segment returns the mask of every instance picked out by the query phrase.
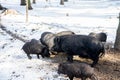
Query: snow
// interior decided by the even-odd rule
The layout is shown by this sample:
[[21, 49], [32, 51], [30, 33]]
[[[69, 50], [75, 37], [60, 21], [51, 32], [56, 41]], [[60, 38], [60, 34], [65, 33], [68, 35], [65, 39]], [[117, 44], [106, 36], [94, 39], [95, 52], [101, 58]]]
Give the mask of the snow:
[[[7, 29], [17, 34], [27, 36], [24, 38], [29, 40], [33, 38], [38, 39], [40, 38], [42, 32], [48, 31], [56, 33], [61, 31], [70, 30], [76, 33], [77, 34], [88, 34], [91, 32], [106, 32], [108, 36], [107, 41], [108, 42], [113, 42], [114, 44], [116, 34], [116, 30], [118, 26], [118, 14], [120, 10], [120, 1], [118, 0], [67, 0], [70, 2], [65, 2], [65, 5], [59, 5], [59, 0], [48, 0], [48, 3], [44, 0], [36, 0], [37, 4], [32, 4], [33, 10], [29, 10], [29, 19], [27, 23], [26, 22], [26, 15], [25, 17], [26, 7], [24, 6], [20, 6], [20, 0], [1, 0], [0, 3], [4, 6], [8, 8], [17, 10], [20, 13], [16, 15], [9, 14], [7, 15], [1, 15], [1, 22], [5, 27], [6, 25]], [[64, 80], [68, 78], [66, 78], [57, 74], [57, 63], [52, 63], [52, 61], [53, 60], [44, 58], [37, 59], [36, 55], [32, 55], [32, 60], [29, 60], [26, 55], [21, 48], [22, 47], [24, 43], [16, 39], [11, 40], [12, 38], [11, 36], [4, 32], [5, 31], [0, 30], [0, 66], [0, 80], [58, 80], [62, 79]], [[35, 31], [31, 30], [35, 29]]]

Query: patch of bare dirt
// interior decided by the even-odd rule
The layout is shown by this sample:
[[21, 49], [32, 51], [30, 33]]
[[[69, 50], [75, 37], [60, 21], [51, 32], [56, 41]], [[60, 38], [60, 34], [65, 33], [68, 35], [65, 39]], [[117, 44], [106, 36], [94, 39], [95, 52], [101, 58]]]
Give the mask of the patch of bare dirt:
[[115, 53], [117, 52], [113, 53], [115, 52], [112, 52], [105, 54], [105, 56], [99, 60], [99, 64], [95, 67], [95, 71], [96, 73], [99, 78], [99, 80], [120, 80], [120, 53]]
[[[113, 51], [109, 52], [110, 53], [106, 52], [106, 54], [101, 58], [100, 58], [98, 63], [95, 68], [95, 72], [98, 78], [98, 80], [120, 80], [120, 53], [116, 52], [111, 52]], [[62, 54], [52, 56], [51, 59], [53, 62], [58, 63], [66, 61], [66, 55], [64, 53], [60, 53]], [[90, 64], [93, 62], [89, 59], [84, 59], [77, 56], [76, 57], [75, 55], [74, 60], [77, 60], [89, 63]], [[78, 78], [74, 78], [74, 80], [80, 80]]]

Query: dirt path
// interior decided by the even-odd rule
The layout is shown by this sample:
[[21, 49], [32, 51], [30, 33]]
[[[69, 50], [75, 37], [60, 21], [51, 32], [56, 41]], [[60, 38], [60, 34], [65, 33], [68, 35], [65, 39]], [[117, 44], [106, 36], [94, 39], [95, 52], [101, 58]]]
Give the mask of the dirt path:
[[25, 36], [21, 35], [21, 36], [12, 32], [9, 30], [7, 30], [7, 28], [5, 26], [1, 25], [0, 28], [8, 34], [14, 38], [19, 40], [23, 42], [25, 42], [29, 41], [23, 38]]

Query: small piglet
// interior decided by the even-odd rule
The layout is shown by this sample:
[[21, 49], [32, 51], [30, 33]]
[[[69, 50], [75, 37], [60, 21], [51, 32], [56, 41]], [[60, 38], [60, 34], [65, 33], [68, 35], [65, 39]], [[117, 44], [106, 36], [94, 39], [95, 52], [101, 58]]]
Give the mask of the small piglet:
[[28, 59], [29, 59], [33, 58], [29, 55], [32, 54], [36, 54], [38, 59], [39, 59], [39, 55], [40, 55], [44, 58], [45, 57], [50, 57], [50, 54], [48, 48], [47, 48], [41, 44], [39, 40], [33, 39], [30, 41], [25, 43], [22, 48], [27, 55]]
[[98, 80], [94, 73], [94, 69], [89, 65], [87, 63], [77, 62], [74, 61], [73, 63], [68, 62], [60, 63], [58, 67], [58, 74], [62, 73], [60, 74], [65, 74], [70, 78], [68, 79], [73, 80], [74, 77], [79, 78], [81, 78], [81, 80], [86, 80], [88, 78], [92, 80]]

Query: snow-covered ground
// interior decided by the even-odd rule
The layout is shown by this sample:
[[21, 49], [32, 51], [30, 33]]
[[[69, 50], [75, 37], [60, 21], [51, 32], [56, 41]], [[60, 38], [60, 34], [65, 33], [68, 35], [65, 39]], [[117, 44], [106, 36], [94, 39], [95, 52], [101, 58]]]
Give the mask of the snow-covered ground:
[[[107, 42], [113, 42], [114, 44], [116, 34], [116, 30], [118, 26], [118, 18], [117, 18], [120, 11], [120, 1], [118, 0], [68, 0], [68, 2], [65, 2], [65, 5], [59, 5], [59, 0], [48, 0], [48, 2], [45, 1], [47, 0], [36, 0], [37, 4], [32, 4], [33, 10], [29, 10], [29, 19], [27, 24], [26, 21], [26, 15], [25, 17], [26, 7], [24, 6], [20, 6], [20, 0], [1, 0], [0, 2], [3, 6], [8, 8], [17, 10], [20, 13], [16, 15], [9, 14], [7, 15], [1, 15], [1, 23], [9, 30], [17, 34], [27, 36], [24, 38], [29, 40], [33, 38], [38, 39], [40, 38], [42, 32], [48, 31], [56, 33], [61, 31], [70, 30], [76, 33], [77, 34], [88, 34], [91, 32], [106, 32], [108, 36], [107, 38]], [[57, 63], [53, 63], [52, 64], [51, 59], [44, 59], [42, 58], [38, 59], [37, 60], [36, 55], [32, 55], [33, 59], [29, 61], [26, 55], [21, 49], [24, 43], [18, 40], [14, 39], [9, 35], [0, 29], [0, 80], [55, 80], [66, 79], [61, 77], [57, 74]], [[32, 30], [35, 29], [34, 31]]]

